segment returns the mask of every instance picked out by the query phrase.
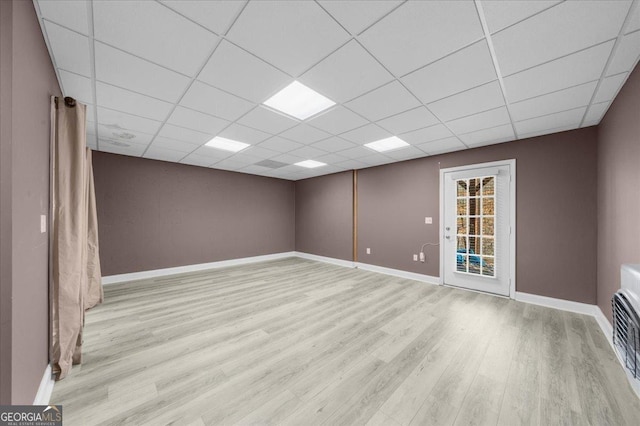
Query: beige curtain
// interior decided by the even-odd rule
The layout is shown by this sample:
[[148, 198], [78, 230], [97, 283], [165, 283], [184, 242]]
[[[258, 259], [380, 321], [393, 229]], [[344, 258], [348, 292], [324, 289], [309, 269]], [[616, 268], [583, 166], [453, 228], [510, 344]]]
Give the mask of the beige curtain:
[[82, 332], [85, 310], [101, 303], [103, 298], [99, 260], [97, 220], [91, 156], [91, 152], [86, 146], [86, 107], [70, 98], [61, 99], [53, 97], [52, 102], [52, 176], [52, 185], [51, 273], [52, 357], [53, 367], [57, 380], [64, 378], [74, 364], [81, 363]]

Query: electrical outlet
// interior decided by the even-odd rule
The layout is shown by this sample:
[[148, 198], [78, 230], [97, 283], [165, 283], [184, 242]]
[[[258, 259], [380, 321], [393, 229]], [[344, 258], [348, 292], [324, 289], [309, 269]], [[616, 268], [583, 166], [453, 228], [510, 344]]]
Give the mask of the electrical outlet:
[[413, 254], [413, 261], [418, 261], [418, 256], [417, 254]]
[[366, 254], [371, 254], [371, 249], [370, 248], [366, 248]]
[[425, 254], [424, 252], [420, 252], [420, 257], [419, 255], [420, 261], [421, 262], [423, 262], [424, 264], [425, 260]]
[[45, 215], [41, 215], [40, 218], [40, 229], [41, 233], [46, 233], [47, 229], [47, 216]]
[[433, 218], [431, 217], [425, 217], [425, 224], [432, 224], [433, 222]]

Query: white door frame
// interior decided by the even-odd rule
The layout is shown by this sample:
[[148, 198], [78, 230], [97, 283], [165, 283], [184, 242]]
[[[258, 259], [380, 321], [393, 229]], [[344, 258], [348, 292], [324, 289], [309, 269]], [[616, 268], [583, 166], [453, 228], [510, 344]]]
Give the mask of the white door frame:
[[509, 218], [511, 230], [509, 237], [509, 253], [510, 272], [509, 279], [510, 283], [509, 294], [509, 298], [515, 299], [516, 287], [516, 159], [505, 160], [492, 162], [473, 164], [443, 169], [440, 169], [440, 192], [439, 196], [440, 208], [440, 228], [439, 232], [440, 250], [440, 271], [439, 284], [444, 286], [444, 263], [445, 259], [444, 238], [444, 173], [453, 172], [457, 172], [471, 169], [502, 166], [509, 166], [510, 170], [510, 180], [509, 187], [510, 195]]

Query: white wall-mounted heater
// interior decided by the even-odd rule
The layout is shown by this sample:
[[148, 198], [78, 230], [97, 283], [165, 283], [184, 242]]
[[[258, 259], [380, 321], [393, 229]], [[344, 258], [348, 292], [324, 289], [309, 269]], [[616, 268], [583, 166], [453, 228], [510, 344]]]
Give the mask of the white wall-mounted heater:
[[633, 380], [632, 385], [636, 391], [640, 388], [640, 264], [626, 264], [621, 266], [621, 289], [615, 293], [612, 299], [613, 317], [613, 344]]

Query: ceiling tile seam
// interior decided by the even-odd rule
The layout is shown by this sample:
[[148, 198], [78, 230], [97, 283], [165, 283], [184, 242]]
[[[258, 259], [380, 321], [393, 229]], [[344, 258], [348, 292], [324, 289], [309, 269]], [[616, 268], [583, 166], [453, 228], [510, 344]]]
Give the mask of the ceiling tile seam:
[[[640, 28], [637, 29], [624, 34], [625, 37], [635, 34], [639, 32], [640, 32]], [[639, 5], [638, 7], [640, 7]]]
[[356, 36], [360, 36], [384, 19], [393, 13], [408, 2], [408, 0], [402, 0], [398, 5], [376, 20], [359, 32]]
[[[45, 17], [40, 13], [41, 20], [44, 21], [51, 23], [64, 29], [86, 38], [89, 38], [88, 34], [85, 34], [77, 30], [55, 21], [46, 17]], [[34, 4], [37, 3], [34, 0]], [[38, 11], [40, 10], [38, 5]]]
[[[581, 86], [585, 86], [593, 83], [598, 81], [598, 79], [594, 79], [583, 83], [577, 84], [559, 89], [553, 90], [552, 91], [522, 99], [511, 103], [511, 105], [516, 105], [525, 102], [533, 100], [539, 98], [554, 94], [567, 90], [573, 89]], [[614, 75], [623, 74], [627, 72], [623, 72]]]
[[[99, 82], [103, 84], [123, 90], [132, 93], [152, 99], [158, 101], [169, 104], [174, 104], [175, 102], [170, 101], [154, 96], [134, 90], [115, 84], [103, 80], [99, 80], [96, 78], [91, 79], [96, 82]], [[151, 119], [147, 117], [143, 117], [143, 118]], [[96, 107], [97, 105], [97, 101], [96, 99]], [[127, 112], [120, 111], [129, 114]], [[154, 121], [160, 121], [159, 119]], [[131, 114], [134, 115], [136, 114]]]
[[91, 84], [91, 88], [93, 96], [94, 105], [93, 109], [94, 119], [94, 127], [96, 138], [96, 149], [100, 150], [100, 143], [98, 121], [98, 100], [96, 84], [96, 70], [95, 51], [94, 24], [93, 1], [85, 3], [87, 4], [87, 17], [89, 43], [90, 64], [92, 77]]
[[93, 40], [98, 43], [126, 54], [127, 55], [132, 56], [138, 59], [148, 63], [162, 68], [166, 70], [180, 75], [184, 77], [191, 78], [192, 76], [168, 67], [159, 63], [153, 61], [118, 47], [111, 44], [98, 39]]
[[424, 65], [418, 67], [398, 77], [399, 79], [403, 79], [416, 72], [435, 64], [456, 54], [481, 42], [485, 41], [485, 37], [483, 36], [471, 42], [446, 54], [446, 55], [440, 57]]
[[578, 107], [570, 108], [564, 110], [546, 114], [521, 120], [516, 121], [515, 123], [522, 123], [526, 122], [556, 115], [571, 111], [576, 111], [587, 107], [589, 105], [583, 105]]
[[[610, 52], [597, 84], [592, 95], [588, 105], [579, 124], [579, 128], [583, 125], [600, 88], [607, 74], [607, 72], [618, 50], [623, 38], [625, 37], [624, 30], [632, 19], [636, 7], [639, 7], [640, 0], [634, 0], [630, 6], [624, 21], [615, 40], [614, 44]], [[618, 89], [619, 90], [623, 86], [626, 81], [626, 79]], [[632, 69], [628, 71], [634, 70]]]
[[341, 22], [337, 19], [328, 11], [320, 4], [318, 0], [313, 0], [316, 5], [321, 9], [337, 24], [348, 34], [353, 37], [353, 36], [349, 30], [343, 26]]
[[[173, 8], [169, 5], [164, 3], [164, 2], [156, 0], [154, 0], [155, 2], [164, 7], [168, 9], [172, 12], [187, 20], [203, 29], [212, 34], [218, 37], [222, 36], [221, 35], [192, 19], [185, 15], [179, 11]], [[90, 0], [93, 1], [95, 0]]]
[[[447, 126], [443, 120], [442, 120], [409, 89], [396, 75], [392, 72], [374, 55], [362, 44], [359, 40], [355, 39], [358, 44], [372, 57], [391, 75], [395, 78], [395, 81], [397, 81], [419, 104], [424, 106], [439, 122], [441, 124], [449, 130], [453, 135], [457, 137], [457, 135]], [[384, 119], [389, 117], [381, 117], [380, 120]], [[466, 146], [463, 141], [460, 140], [461, 143]], [[384, 84], [391, 84], [392, 82]], [[406, 110], [402, 112], [409, 111]]]
[[[563, 0], [559, 2], [539, 11], [522, 19], [496, 31], [490, 34], [494, 35], [498, 34], [521, 23], [541, 14], [544, 13], [550, 9], [554, 8], [562, 4], [568, 0]], [[481, 1], [486, 1], [484, 0], [478, 0]]]
[[580, 49], [560, 56], [540, 63], [534, 65], [512, 73], [508, 75], [503, 76], [504, 78], [508, 78], [521, 73], [546, 65], [555, 61], [560, 60], [566, 58], [575, 54], [581, 53], [585, 51], [608, 43], [617, 39], [617, 36], [609, 39], [594, 44]]
[[[219, 39], [214, 45], [210, 53], [206, 56], [197, 73], [192, 77], [190, 81], [186, 86], [182, 94], [173, 104], [173, 106], [165, 118], [162, 122], [162, 124], [149, 143], [147, 147], [143, 152], [141, 156], [144, 156], [151, 146], [155, 141], [162, 129], [167, 123], [168, 120], [177, 108], [182, 100], [206, 65], [217, 49], [221, 43], [221, 39]], [[181, 161], [182, 159], [178, 160]]]
[[[105, 109], [111, 111], [123, 114], [130, 115], [134, 117], [156, 122], [160, 125], [162, 122], [158, 120], [152, 119], [135, 114], [122, 111], [102, 106], [98, 106], [102, 109]], [[153, 133], [144, 132], [128, 128], [121, 128], [124, 130], [133, 130], [140, 133], [149, 135], [153, 135]], [[98, 108], [97, 104], [95, 107]]]
[[474, 0], [478, 17], [480, 21], [490, 53], [495, 72], [500, 86], [502, 95], [506, 109], [515, 138], [518, 139], [518, 133], [514, 123], [513, 117], [510, 109], [510, 105], [505, 85], [499, 64], [493, 43], [491, 34], [490, 34], [482, 6], [480, 0]]

